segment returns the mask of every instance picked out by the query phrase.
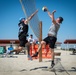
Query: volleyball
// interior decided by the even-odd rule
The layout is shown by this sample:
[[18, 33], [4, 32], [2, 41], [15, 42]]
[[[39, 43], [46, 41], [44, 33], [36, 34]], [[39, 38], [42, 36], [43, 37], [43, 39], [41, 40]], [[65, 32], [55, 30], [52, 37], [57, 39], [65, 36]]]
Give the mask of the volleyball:
[[47, 11], [47, 7], [45, 5], [43, 8], [42, 6], [42, 11], [46, 12]]

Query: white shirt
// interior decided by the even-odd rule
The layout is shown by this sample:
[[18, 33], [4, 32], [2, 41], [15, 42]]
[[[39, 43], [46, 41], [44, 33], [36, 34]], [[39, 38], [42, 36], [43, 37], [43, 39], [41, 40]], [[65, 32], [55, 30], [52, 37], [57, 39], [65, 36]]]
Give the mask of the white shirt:
[[28, 38], [28, 42], [30, 42], [31, 44], [36, 41], [32, 38]]

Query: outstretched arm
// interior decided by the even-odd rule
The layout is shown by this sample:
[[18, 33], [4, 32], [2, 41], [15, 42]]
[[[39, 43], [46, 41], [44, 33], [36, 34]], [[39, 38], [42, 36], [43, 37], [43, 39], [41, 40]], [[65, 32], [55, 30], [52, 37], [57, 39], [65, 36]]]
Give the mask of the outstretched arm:
[[56, 11], [55, 9], [51, 14], [48, 10], [47, 12], [49, 16], [52, 20], [53, 23], [56, 24], [56, 22], [54, 18], [54, 14]]
[[26, 19], [25, 22], [26, 23], [27, 22], [28, 23], [38, 11], [38, 9], [32, 14], [31, 15], [31, 16]]

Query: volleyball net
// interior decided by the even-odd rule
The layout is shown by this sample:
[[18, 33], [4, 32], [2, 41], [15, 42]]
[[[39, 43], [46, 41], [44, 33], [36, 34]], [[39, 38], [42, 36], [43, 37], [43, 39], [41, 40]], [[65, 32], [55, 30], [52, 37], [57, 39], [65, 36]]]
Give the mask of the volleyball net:
[[[38, 9], [36, 9], [35, 0], [20, 0], [21, 5], [23, 10], [26, 17], [27, 18], [33, 13]], [[36, 37], [39, 38], [40, 36], [40, 29], [39, 24], [40, 22], [37, 14], [30, 20], [29, 24]]]

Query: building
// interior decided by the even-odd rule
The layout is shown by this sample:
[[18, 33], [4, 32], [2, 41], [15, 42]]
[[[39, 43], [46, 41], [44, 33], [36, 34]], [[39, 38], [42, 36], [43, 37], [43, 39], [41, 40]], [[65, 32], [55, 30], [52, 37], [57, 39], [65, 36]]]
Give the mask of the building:
[[61, 44], [63, 43], [59, 42], [56, 42], [55, 46], [56, 44], [56, 49], [61, 49]]
[[65, 45], [66, 43], [66, 47], [67, 49], [72, 48], [76, 48], [76, 39], [66, 39], [64, 42]]
[[[18, 46], [19, 44], [19, 40], [17, 39], [1, 39], [0, 42], [0, 46], [3, 46], [6, 50], [10, 45], [11, 44], [12, 44], [14, 48]], [[56, 42], [56, 46], [55, 44], [56, 49], [61, 49], [61, 44], [63, 43], [59, 42]]]
[[3, 47], [4, 48], [4, 52], [6, 52], [6, 49], [7, 51], [10, 46], [11, 45], [12, 45], [14, 49], [18, 46], [19, 42], [19, 40], [15, 39], [1, 39], [0, 42], [0, 47]]

